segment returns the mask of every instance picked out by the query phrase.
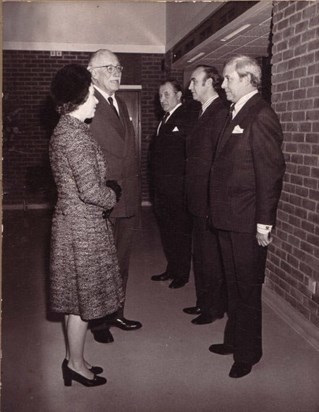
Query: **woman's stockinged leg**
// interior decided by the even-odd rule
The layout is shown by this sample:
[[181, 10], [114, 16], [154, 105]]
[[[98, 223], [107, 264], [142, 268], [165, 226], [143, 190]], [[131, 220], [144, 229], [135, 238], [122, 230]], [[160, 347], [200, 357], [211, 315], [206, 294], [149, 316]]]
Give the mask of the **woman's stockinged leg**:
[[66, 321], [67, 343], [67, 354], [69, 354], [68, 365], [71, 369], [82, 375], [88, 379], [93, 379], [94, 375], [87, 367], [84, 358], [84, 350], [85, 340], [87, 329], [88, 323], [82, 320], [80, 316], [71, 314], [66, 316], [65, 321]]

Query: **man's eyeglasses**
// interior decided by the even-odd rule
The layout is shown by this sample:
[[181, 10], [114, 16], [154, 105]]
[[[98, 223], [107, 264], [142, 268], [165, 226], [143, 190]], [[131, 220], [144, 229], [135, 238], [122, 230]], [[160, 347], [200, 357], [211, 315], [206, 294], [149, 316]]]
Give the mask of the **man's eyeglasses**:
[[115, 72], [116, 71], [121, 73], [123, 70], [123, 66], [119, 65], [116, 66], [112, 65], [106, 65], [102, 66], [92, 67], [92, 69], [100, 68], [104, 68], [108, 71], [107, 72], [111, 74]]

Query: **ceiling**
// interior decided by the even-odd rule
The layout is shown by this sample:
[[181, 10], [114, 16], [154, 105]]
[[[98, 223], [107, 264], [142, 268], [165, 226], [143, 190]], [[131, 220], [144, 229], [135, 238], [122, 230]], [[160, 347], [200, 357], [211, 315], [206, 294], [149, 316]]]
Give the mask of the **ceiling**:
[[[179, 69], [183, 69], [187, 72], [192, 70], [199, 64], [209, 64], [221, 69], [227, 59], [235, 54], [245, 54], [253, 57], [268, 56], [272, 6], [271, 1], [265, 0], [260, 1], [205, 40], [193, 48], [173, 63], [173, 67]], [[243, 30], [226, 39], [224, 38], [232, 34], [237, 30]], [[194, 58], [201, 53], [202, 57]], [[192, 62], [188, 61], [195, 58]]]

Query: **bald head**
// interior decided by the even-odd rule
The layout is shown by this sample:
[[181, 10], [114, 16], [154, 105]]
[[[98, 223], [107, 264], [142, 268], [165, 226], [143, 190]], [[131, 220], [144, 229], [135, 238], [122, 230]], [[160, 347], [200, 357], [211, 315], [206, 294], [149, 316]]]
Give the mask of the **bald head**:
[[92, 80], [95, 86], [99, 88], [110, 96], [112, 96], [120, 87], [122, 71], [118, 57], [114, 53], [109, 50], [105, 49], [100, 49], [92, 54], [89, 62], [88, 69], [92, 75]]
[[99, 49], [91, 55], [88, 66], [89, 70], [92, 67], [100, 66], [104, 65], [105, 60], [109, 60], [114, 59], [114, 58], [118, 60], [115, 54], [111, 51], [107, 49]]

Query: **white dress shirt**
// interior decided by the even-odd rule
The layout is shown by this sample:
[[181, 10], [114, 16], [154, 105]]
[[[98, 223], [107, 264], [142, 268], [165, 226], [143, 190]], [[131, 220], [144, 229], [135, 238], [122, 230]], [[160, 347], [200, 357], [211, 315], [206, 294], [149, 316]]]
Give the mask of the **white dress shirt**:
[[[176, 109], [182, 105], [182, 103], [178, 103], [172, 110], [167, 113], [169, 113], [165, 120], [165, 124], [169, 118], [174, 112]], [[159, 133], [159, 131], [162, 124], [162, 120], [161, 120], [158, 126], [157, 131], [157, 136]]]
[[110, 102], [108, 100], [109, 97], [112, 97], [113, 101], [113, 104], [116, 109], [119, 115], [119, 109], [118, 104], [115, 95], [116, 94], [110, 95], [95, 85], [94, 86], [102, 95], [106, 100], [109, 105], [110, 105]]

